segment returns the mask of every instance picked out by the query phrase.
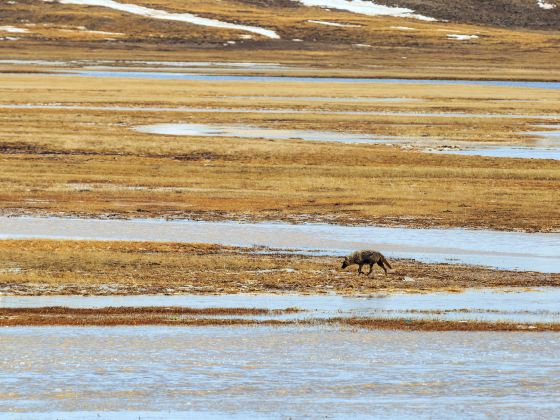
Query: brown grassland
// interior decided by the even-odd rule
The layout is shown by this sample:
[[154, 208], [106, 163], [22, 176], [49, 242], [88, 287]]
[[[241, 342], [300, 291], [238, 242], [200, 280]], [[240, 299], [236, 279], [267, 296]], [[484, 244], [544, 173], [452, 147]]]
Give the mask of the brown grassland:
[[[302, 114], [246, 113], [213, 113], [11, 109], [0, 109], [0, 167], [0, 211], [5, 214], [64, 215], [115, 217], [168, 217], [177, 218], [324, 221], [349, 224], [372, 223], [388, 225], [472, 227], [546, 232], [559, 230], [560, 168], [557, 161], [486, 158], [429, 154], [413, 148], [283, 140], [167, 136], [134, 132], [135, 125], [168, 122], [243, 124], [275, 128], [308, 129], [401, 136], [421, 139], [428, 145], [443, 144], [446, 140], [527, 143], [535, 136], [521, 134], [534, 130], [539, 118], [459, 118], [312, 114], [317, 110], [405, 111], [543, 114], [559, 112], [560, 91], [448, 85], [439, 90], [431, 86], [272, 83], [231, 83], [105, 79], [4, 74], [0, 79], [0, 93], [4, 104], [53, 103], [81, 105], [236, 107], [268, 108], [291, 107], [295, 104], [270, 101], [265, 96], [338, 96], [409, 97], [421, 101], [373, 104], [297, 102], [297, 106], [311, 112]], [[264, 96], [258, 101], [228, 97], [245, 95]]]
[[441, 264], [426, 264], [410, 260], [391, 260], [393, 270], [386, 276], [377, 268], [370, 277], [357, 275], [355, 266], [344, 271], [340, 269], [341, 259], [334, 257], [307, 256], [269, 250], [226, 247], [213, 245], [142, 242], [70, 241], [48, 240], [0, 240], [0, 291], [5, 294], [32, 295], [95, 295], [174, 294], [287, 293], [316, 294], [335, 293], [351, 295], [385, 292], [420, 292], [441, 291], [460, 292], [463, 288], [560, 286], [560, 274], [550, 274], [496, 270], [463, 265]]

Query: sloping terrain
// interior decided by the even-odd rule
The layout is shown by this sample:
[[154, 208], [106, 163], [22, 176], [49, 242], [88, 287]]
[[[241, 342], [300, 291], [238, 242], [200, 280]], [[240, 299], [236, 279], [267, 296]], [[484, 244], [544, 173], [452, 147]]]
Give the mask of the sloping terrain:
[[[467, 22], [478, 20], [460, 11], [459, 2], [454, 2], [447, 8], [457, 12], [457, 19], [430, 9], [403, 2], [409, 9], [378, 9], [393, 15], [371, 16], [378, 8], [372, 2], [336, 0], [338, 4], [360, 6], [367, 12], [359, 13], [322, 7], [308, 7], [296, 0], [204, 0], [184, 2], [176, 0], [140, 0], [121, 2], [109, 0], [65, 0], [53, 2], [41, 0], [17, 0], [3, 3], [0, 13], [0, 53], [3, 59], [47, 59], [66, 60], [89, 59], [119, 59], [187, 61], [245, 61], [293, 64], [337, 75], [396, 77], [447, 77], [557, 80], [559, 72], [560, 33], [553, 25], [559, 8], [543, 9], [536, 2], [532, 14], [550, 16], [544, 25], [520, 24], [546, 30], [500, 28], [501, 20], [481, 19], [489, 25], [474, 25]], [[434, 21], [405, 17], [417, 14], [438, 19]]]
[[559, 13], [556, 0], [452, 1], [380, 0], [375, 3], [365, 0], [200, 0], [185, 2], [177, 0], [54, 0], [14, 0], [4, 2], [0, 11], [0, 53], [3, 59], [120, 59], [250, 61], [285, 63], [346, 72], [350, 70], [366, 75], [389, 77], [485, 77], [515, 79], [558, 79], [560, 63], [557, 59], [560, 48]]
[[458, 1], [438, 0], [376, 0], [378, 4], [411, 8], [419, 13], [428, 15], [440, 20], [448, 20], [449, 22], [475, 24], [512, 28], [525, 28], [549, 30], [560, 30], [560, 2], [556, 0], [469, 0]]

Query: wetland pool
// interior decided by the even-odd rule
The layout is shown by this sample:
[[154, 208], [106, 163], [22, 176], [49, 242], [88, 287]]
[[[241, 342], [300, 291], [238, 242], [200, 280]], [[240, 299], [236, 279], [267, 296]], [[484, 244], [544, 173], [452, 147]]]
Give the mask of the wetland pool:
[[370, 78], [326, 77], [309, 77], [275, 76], [229, 75], [224, 75], [193, 73], [151, 72], [141, 71], [92, 71], [82, 70], [72, 71], [60, 70], [47, 74], [55, 76], [130, 78], [157, 79], [206, 81], [267, 82], [288, 82], [341, 83], [414, 84], [466, 85], [531, 88], [550, 89], [560, 89], [560, 82], [481, 80], [422, 79]]
[[378, 318], [431, 319], [451, 321], [462, 320], [470, 320], [491, 322], [556, 323], [560, 322], [560, 288], [535, 288], [529, 291], [516, 289], [467, 289], [461, 293], [381, 293], [364, 296], [318, 295], [282, 295], [260, 294], [212, 295], [135, 295], [81, 296], [77, 295], [49, 296], [28, 296], [0, 295], [0, 308], [35, 308], [50, 307], [87, 308], [130, 307], [181, 307], [197, 309], [218, 308], [254, 308], [274, 310], [297, 308], [302, 312], [259, 315], [234, 316], [238, 318], [291, 320], [307, 320], [343, 317], [348, 318], [359, 317]]
[[416, 332], [307, 327], [16, 327], [0, 329], [0, 411], [15, 419], [46, 417], [69, 418], [154, 418], [197, 416], [206, 418], [241, 417], [263, 418], [310, 417], [346, 418], [351, 417], [429, 418], [440, 417], [495, 417], [554, 418], [560, 407], [559, 359], [560, 341], [555, 333], [445, 332]]
[[[558, 139], [558, 131], [544, 131], [527, 133], [542, 137], [532, 142], [539, 145], [482, 145], [472, 142], [443, 141], [435, 139], [427, 139], [409, 138], [400, 136], [346, 133], [330, 131], [291, 129], [278, 129], [238, 124], [234, 125], [182, 123], [162, 123], [134, 127], [135, 131], [152, 134], [179, 136], [226, 137], [280, 140], [287, 140], [294, 139], [308, 141], [330, 142], [354, 144], [364, 144], [413, 145], [420, 148], [429, 153], [495, 157], [506, 158], [543, 159], [560, 160], [560, 143]], [[443, 145], [435, 149], [429, 146], [443, 142]]]
[[182, 220], [142, 219], [116, 220], [44, 217], [0, 217], [0, 239], [24, 239], [28, 238], [98, 240], [148, 241], [192, 243], [206, 243], [246, 247], [260, 246], [321, 255], [344, 255], [357, 249], [378, 249], [389, 257], [410, 258], [425, 262], [438, 263], [458, 263], [479, 265], [502, 269], [551, 273], [560, 273], [560, 233], [533, 233], [462, 229], [388, 227], [374, 226], [349, 226], [315, 223], [292, 224], [284, 222], [246, 223], [225, 221], [221, 222]]

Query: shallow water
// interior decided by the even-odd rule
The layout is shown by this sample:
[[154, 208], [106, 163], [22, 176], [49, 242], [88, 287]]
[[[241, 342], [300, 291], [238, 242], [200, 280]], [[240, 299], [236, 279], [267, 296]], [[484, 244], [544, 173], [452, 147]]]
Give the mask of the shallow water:
[[542, 125], [538, 127], [555, 129], [552, 131], [534, 131], [522, 133], [528, 135], [539, 136], [539, 138], [531, 141], [531, 146], [514, 145], [486, 146], [476, 145], [472, 144], [461, 150], [457, 149], [429, 150], [432, 153], [450, 154], [480, 156], [495, 157], [501, 158], [544, 159], [560, 160], [560, 125]]
[[497, 147], [487, 146], [489, 147], [471, 148], [463, 150], [454, 149], [436, 150], [430, 150], [429, 153], [462, 155], [469, 156], [478, 156], [502, 158], [538, 159], [543, 159], [560, 160], [560, 148], [541, 148], [533, 147], [513, 146]]
[[460, 229], [424, 229], [397, 227], [357, 226], [347, 226], [324, 224], [252, 223], [191, 221], [187, 220], [169, 221], [158, 219], [108, 220], [92, 219], [14, 217], [0, 217], [0, 239], [21, 238], [39, 238], [186, 242], [201, 243], [214, 243], [226, 245], [250, 247], [254, 245], [313, 252], [319, 254], [343, 255], [357, 249], [371, 248], [380, 250], [388, 256], [414, 259], [429, 262], [478, 264], [497, 268], [544, 272], [560, 272], [560, 233], [531, 233]]
[[[360, 144], [413, 144], [421, 147], [426, 146], [428, 141], [397, 136], [383, 136], [371, 134], [357, 134], [315, 130], [277, 129], [244, 125], [232, 125], [177, 123], [162, 123], [135, 127], [136, 131], [153, 134], [181, 136], [203, 136], [220, 137], [261, 138], [281, 140], [298, 139], [309, 141], [315, 141]], [[441, 149], [426, 149], [429, 153], [485, 156], [506, 158], [543, 159], [560, 160], [560, 146], [544, 148], [540, 147], [511, 145], [499, 146], [480, 146], [473, 143], [446, 141], [446, 145], [466, 146], [466, 149], [445, 148]], [[545, 142], [544, 138], [538, 142]]]
[[536, 322], [560, 322], [560, 288], [535, 288], [530, 291], [481, 289], [468, 289], [461, 293], [428, 293], [424, 294], [382, 293], [358, 297], [348, 297], [337, 295], [253, 295], [192, 295], [84, 296], [0, 296], [0, 307], [9, 308], [32, 308], [56, 306], [76, 308], [131, 307], [159, 306], [164, 307], [213, 308], [260, 308], [273, 310], [298, 307], [306, 312], [260, 316], [235, 316], [240, 318], [275, 319], [315, 319], [339, 317], [410, 318], [453, 320], [501, 321], [531, 323]]
[[155, 418], [174, 416], [227, 417], [311, 417], [442, 418], [472, 417], [554, 418], [560, 408], [559, 360], [560, 342], [555, 333], [490, 333], [374, 331], [327, 328], [167, 327], [123, 327], [101, 328], [49, 327], [20, 327], [0, 329], [0, 413], [24, 412], [23, 418], [80, 418], [85, 414], [93, 418], [120, 418], [146, 414]]
[[297, 139], [312, 141], [316, 141], [350, 143], [388, 143], [402, 141], [401, 137], [395, 136], [382, 136], [374, 135], [345, 133], [315, 130], [277, 129], [244, 125], [174, 124], [157, 124], [138, 126], [134, 130], [145, 133], [181, 136], [201, 136], [224, 137], [261, 138], [282, 140]]
[[490, 86], [519, 87], [551, 89], [560, 89], [560, 82], [515, 81], [483, 80], [456, 80], [414, 79], [394, 79], [372, 78], [318, 77], [271, 76], [225, 75], [192, 74], [184, 73], [152, 72], [109, 71], [63, 71], [65, 72], [49, 73], [52, 75], [94, 77], [108, 77], [160, 79], [183, 80], [237, 81], [241, 82], [245, 81], [254, 82], [305, 82], [348, 83], [370, 83], [393, 84], [434, 84], [457, 85], [455, 84]]

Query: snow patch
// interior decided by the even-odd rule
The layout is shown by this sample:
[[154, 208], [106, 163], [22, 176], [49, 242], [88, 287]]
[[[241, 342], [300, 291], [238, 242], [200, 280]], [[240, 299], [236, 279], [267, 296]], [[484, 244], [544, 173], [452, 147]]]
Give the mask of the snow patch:
[[316, 7], [337, 9], [370, 16], [388, 16], [410, 18], [427, 21], [436, 21], [436, 19], [422, 15], [415, 14], [413, 9], [396, 7], [392, 7], [375, 4], [374, 2], [361, 0], [354, 0], [350, 1], [346, 0], [292, 0], [309, 7]]
[[30, 31], [24, 28], [20, 28], [12, 26], [0, 26], [0, 31], [11, 33], [27, 33]]
[[456, 34], [447, 34], [447, 36], [449, 39], [462, 40], [468, 40], [480, 38], [476, 35], [472, 35]]
[[394, 29], [408, 31], [414, 31], [417, 29], [413, 28], [404, 26], [392, 26], [389, 28]]
[[557, 5], [549, 3], [544, 0], [537, 0], [538, 5], [541, 9], [550, 10], [555, 9]]
[[344, 24], [333, 22], [323, 21], [311, 20], [307, 20], [307, 22], [317, 24], [328, 26], [341, 27], [361, 27], [361, 25], [348, 24]]
[[[132, 4], [126, 4], [111, 0], [58, 0], [59, 3], [66, 4], [106, 7], [108, 8], [155, 19], [177, 21], [188, 23], [196, 25], [244, 31], [259, 34], [269, 38], [278, 39], [278, 34], [274, 31], [254, 26], [241, 25], [221, 21], [214, 19], [204, 18], [188, 13], [171, 13], [166, 11], [149, 8]], [[52, 2], [52, 0], [42, 0], [45, 2]]]

